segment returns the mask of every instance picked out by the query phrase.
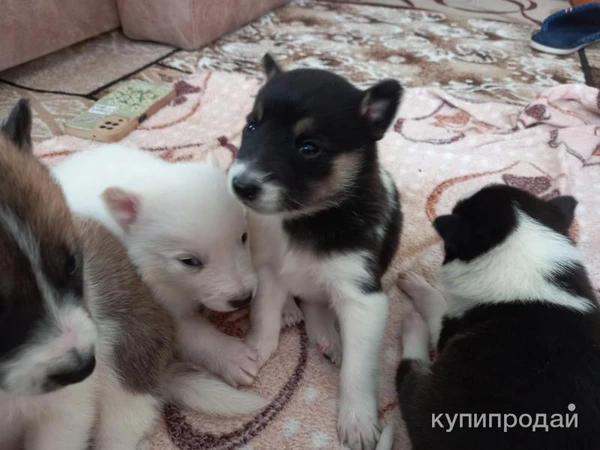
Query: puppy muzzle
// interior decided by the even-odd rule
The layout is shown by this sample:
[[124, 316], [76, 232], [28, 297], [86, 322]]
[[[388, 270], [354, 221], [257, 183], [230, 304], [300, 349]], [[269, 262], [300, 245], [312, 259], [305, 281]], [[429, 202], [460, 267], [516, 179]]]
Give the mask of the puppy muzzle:
[[240, 309], [248, 306], [251, 302], [253, 295], [251, 294], [246, 297], [242, 299], [238, 299], [230, 300], [228, 302], [230, 306], [236, 309]]

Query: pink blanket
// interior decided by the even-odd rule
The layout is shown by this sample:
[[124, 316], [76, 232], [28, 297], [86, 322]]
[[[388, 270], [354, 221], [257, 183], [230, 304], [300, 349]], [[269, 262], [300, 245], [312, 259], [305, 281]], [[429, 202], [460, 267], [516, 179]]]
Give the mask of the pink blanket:
[[[394, 175], [401, 192], [405, 223], [400, 251], [385, 280], [390, 294], [390, 315], [381, 357], [380, 415], [385, 422], [397, 419], [397, 409], [393, 382], [396, 368], [401, 356], [400, 327], [405, 301], [394, 282], [398, 272], [415, 269], [435, 285], [441, 258], [440, 243], [430, 223], [437, 215], [448, 212], [459, 197], [489, 183], [504, 183], [523, 188], [545, 197], [571, 193], [580, 201], [573, 233], [596, 287], [600, 281], [600, 173], [600, 94], [598, 90], [580, 85], [565, 85], [550, 89], [526, 107], [493, 103], [475, 103], [459, 100], [437, 89], [410, 89], [406, 94], [394, 126], [380, 144], [381, 161]], [[335, 428], [338, 371], [308, 346], [301, 328], [284, 330], [278, 352], [263, 369], [254, 389], [272, 400], [270, 405], [256, 416], [224, 420], [168, 407], [152, 438], [152, 449], [284, 449], [339, 448]], [[230, 162], [240, 140], [240, 132], [261, 80], [240, 75], [214, 72], [199, 74], [177, 84], [178, 98], [125, 139], [169, 160], [200, 159], [209, 151], [216, 152], [225, 167]], [[63, 136], [42, 143], [35, 149], [47, 164], [57, 164], [64, 155], [90, 145], [89, 141]], [[214, 320], [228, 333], [242, 335], [247, 328], [246, 311], [229, 315], [215, 315]], [[396, 448], [404, 450], [408, 448], [403, 432], [398, 427]]]

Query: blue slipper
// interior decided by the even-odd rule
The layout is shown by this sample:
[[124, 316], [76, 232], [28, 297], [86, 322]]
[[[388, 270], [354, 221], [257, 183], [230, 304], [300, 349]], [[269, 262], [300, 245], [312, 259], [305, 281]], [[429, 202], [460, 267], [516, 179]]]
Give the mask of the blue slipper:
[[530, 44], [532, 48], [540, 51], [557, 55], [565, 55], [573, 53], [586, 46], [600, 40], [600, 3], [589, 3], [578, 6], [559, 11], [549, 16], [542, 24], [541, 30], [532, 36]]

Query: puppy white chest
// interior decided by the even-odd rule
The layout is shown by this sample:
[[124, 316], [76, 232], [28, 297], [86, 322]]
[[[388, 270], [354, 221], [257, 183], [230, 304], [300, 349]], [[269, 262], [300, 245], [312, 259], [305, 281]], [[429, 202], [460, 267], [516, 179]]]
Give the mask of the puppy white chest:
[[370, 275], [367, 268], [368, 259], [369, 255], [365, 252], [342, 253], [327, 255], [319, 255], [309, 248], [296, 248], [290, 244], [289, 239], [282, 226], [281, 219], [271, 216], [261, 216], [250, 212], [249, 216], [252, 238], [252, 254], [254, 263], [257, 267], [268, 266], [274, 271], [276, 277], [284, 288], [291, 294], [299, 297], [306, 301], [325, 302], [330, 301], [334, 291], [342, 289], [359, 289], [360, 284], [370, 279]]
[[372, 276], [367, 269], [368, 255], [363, 252], [356, 252], [321, 256], [309, 250], [302, 250], [288, 249], [281, 267], [280, 278], [290, 293], [306, 301], [317, 302], [333, 302], [342, 297], [351, 296], [362, 290], [361, 286], [368, 282]]
[[290, 247], [288, 238], [282, 227], [281, 219], [273, 216], [263, 216], [250, 212], [248, 217], [251, 231], [252, 257], [256, 268], [263, 266], [270, 267], [274, 272], [276, 277], [289, 293], [299, 296], [307, 300], [322, 301], [327, 301], [326, 289], [323, 277], [322, 259], [309, 250], [298, 251]]
[[320, 258], [312, 252], [307, 250], [301, 251], [293, 250], [288, 248], [284, 258], [280, 271], [280, 278], [290, 293], [301, 298], [306, 301], [310, 301], [325, 302], [329, 300], [327, 275], [323, 258]]

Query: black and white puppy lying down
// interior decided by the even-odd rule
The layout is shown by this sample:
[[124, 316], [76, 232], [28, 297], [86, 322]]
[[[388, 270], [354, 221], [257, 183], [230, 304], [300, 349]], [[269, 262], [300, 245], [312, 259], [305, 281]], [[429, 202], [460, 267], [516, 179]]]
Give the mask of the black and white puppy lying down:
[[[415, 450], [513, 449], [576, 450], [600, 448], [600, 317], [593, 290], [575, 244], [568, 235], [577, 202], [573, 197], [559, 197], [546, 202], [516, 188], [494, 185], [483, 189], [457, 204], [450, 215], [438, 217], [433, 224], [444, 241], [445, 258], [441, 271], [447, 304], [441, 294], [416, 275], [409, 274], [400, 280], [400, 286], [412, 299], [426, 325], [416, 313], [404, 323], [404, 356], [398, 372], [399, 404]], [[428, 339], [437, 349], [437, 357], [431, 366], [428, 357]]]
[[[309, 338], [333, 362], [341, 362], [341, 385], [338, 427], [340, 438], [354, 450], [375, 448], [379, 434], [377, 414], [377, 380], [379, 352], [388, 311], [387, 296], [382, 289], [381, 279], [398, 247], [401, 224], [399, 196], [391, 176], [379, 166], [376, 142], [381, 139], [395, 116], [402, 90], [395, 80], [385, 80], [364, 91], [358, 89], [341, 77], [323, 70], [301, 69], [283, 72], [268, 54], [263, 60], [268, 81], [259, 93], [245, 129], [238, 158], [230, 168], [229, 177], [232, 191], [249, 209], [250, 238], [253, 261], [258, 277], [258, 289], [251, 305], [251, 329], [245, 341], [258, 351], [260, 364], [264, 364], [277, 348], [284, 309], [287, 316], [304, 317]], [[301, 314], [293, 298], [301, 298]], [[341, 338], [334, 324], [339, 319]]]

